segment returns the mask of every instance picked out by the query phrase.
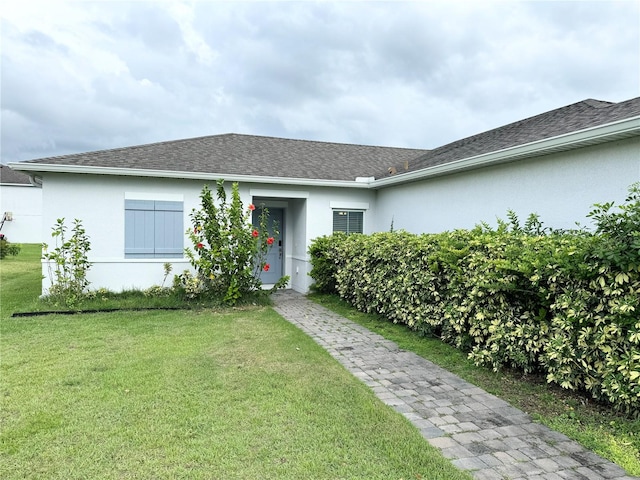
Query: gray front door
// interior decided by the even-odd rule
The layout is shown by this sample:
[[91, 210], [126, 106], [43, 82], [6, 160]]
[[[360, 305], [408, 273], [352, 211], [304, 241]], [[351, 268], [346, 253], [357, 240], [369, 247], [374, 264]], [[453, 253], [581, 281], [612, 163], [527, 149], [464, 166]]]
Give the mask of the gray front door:
[[[266, 259], [266, 263], [269, 264], [269, 270], [261, 272], [260, 278], [264, 284], [275, 284], [283, 275], [284, 251], [284, 225], [283, 220], [284, 216], [284, 212], [282, 208], [273, 208], [267, 207], [268, 214], [268, 220], [267, 224], [268, 228], [269, 236], [274, 236], [274, 231], [277, 229], [279, 233], [268, 253]], [[262, 211], [262, 207], [257, 207], [253, 212], [252, 222], [255, 227], [259, 227], [260, 217]]]

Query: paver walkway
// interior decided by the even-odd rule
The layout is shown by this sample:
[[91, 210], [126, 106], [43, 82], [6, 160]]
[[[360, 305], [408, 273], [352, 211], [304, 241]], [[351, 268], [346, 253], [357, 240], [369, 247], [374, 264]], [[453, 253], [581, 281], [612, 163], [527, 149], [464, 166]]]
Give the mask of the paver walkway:
[[589, 480], [604, 479], [631, 480], [620, 467], [587, 450], [564, 435], [532, 421], [528, 415], [505, 402], [413, 353], [402, 350], [394, 343], [292, 291], [284, 291], [274, 295], [275, 310], [286, 319], [303, 330], [358, 378], [370, 387], [382, 401], [404, 415], [421, 431], [422, 435], [458, 468], [470, 471], [476, 479], [533, 479], [558, 480], [562, 479]]

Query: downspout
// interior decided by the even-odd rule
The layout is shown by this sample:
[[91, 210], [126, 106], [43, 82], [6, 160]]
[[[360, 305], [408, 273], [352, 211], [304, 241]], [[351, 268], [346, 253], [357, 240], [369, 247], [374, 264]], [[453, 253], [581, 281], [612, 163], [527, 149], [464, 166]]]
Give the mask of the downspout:
[[34, 186], [38, 188], [42, 188], [43, 183], [42, 181], [42, 177], [34, 174], [33, 175], [29, 175], [30, 183]]

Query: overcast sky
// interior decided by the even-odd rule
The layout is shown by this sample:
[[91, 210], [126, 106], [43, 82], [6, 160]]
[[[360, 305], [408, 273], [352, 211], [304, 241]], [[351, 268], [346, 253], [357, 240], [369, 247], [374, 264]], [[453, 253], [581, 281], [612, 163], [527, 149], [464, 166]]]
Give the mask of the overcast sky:
[[602, 1], [470, 1], [358, 2], [62, 1], [4, 0], [2, 7], [1, 51], [2, 163], [20, 160], [230, 132], [314, 140], [429, 149], [477, 133], [588, 98], [618, 102], [640, 96], [640, 0]]

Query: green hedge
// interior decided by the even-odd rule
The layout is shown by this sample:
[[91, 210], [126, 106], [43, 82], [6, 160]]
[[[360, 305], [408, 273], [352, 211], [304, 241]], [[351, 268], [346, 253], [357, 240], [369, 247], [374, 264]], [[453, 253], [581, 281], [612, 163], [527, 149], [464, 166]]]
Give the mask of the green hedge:
[[380, 313], [395, 323], [403, 323], [422, 334], [435, 335], [468, 352], [475, 363], [497, 369], [506, 366], [529, 372], [545, 372], [548, 380], [568, 389], [586, 391], [595, 398], [633, 415], [640, 414], [640, 200], [639, 187], [633, 185], [626, 203], [613, 212], [612, 204], [596, 205], [590, 216], [597, 224], [594, 232], [546, 232], [532, 215], [523, 229], [512, 212], [510, 225], [502, 222], [496, 230], [483, 225], [470, 230], [418, 235], [400, 232], [353, 235], [337, 234], [316, 239], [310, 248], [315, 286], [320, 291], [335, 292], [362, 311]]

